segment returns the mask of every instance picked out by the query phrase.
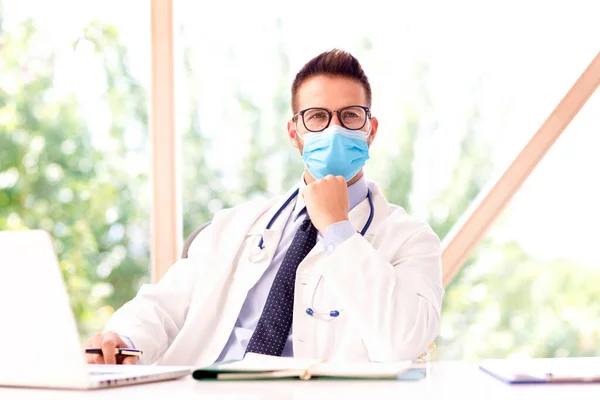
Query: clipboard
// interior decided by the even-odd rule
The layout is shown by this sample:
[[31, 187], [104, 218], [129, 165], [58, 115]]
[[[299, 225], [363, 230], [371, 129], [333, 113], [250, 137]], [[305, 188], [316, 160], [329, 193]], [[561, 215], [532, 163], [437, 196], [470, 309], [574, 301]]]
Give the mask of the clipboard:
[[479, 367], [482, 371], [508, 384], [536, 384], [559, 383], [600, 383], [600, 357], [584, 357], [582, 358], [543, 358], [518, 360], [508, 359], [487, 359], [480, 362]]

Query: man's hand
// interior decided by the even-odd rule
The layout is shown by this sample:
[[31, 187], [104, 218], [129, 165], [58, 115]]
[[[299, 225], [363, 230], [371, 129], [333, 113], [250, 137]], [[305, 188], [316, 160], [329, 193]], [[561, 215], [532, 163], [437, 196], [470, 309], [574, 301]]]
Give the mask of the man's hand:
[[330, 225], [341, 221], [348, 220], [349, 204], [347, 184], [343, 176], [338, 176], [328, 175], [325, 177], [315, 181], [307, 185], [302, 192], [303, 197], [309, 215], [313, 224], [323, 236], [326, 230]]
[[129, 347], [116, 332], [108, 331], [103, 334], [99, 333], [90, 338], [85, 344], [85, 348], [101, 348], [103, 353], [102, 355], [90, 354], [86, 354], [86, 360], [88, 364], [136, 364], [138, 360], [138, 357], [130, 356], [115, 356], [115, 348], [125, 348]]

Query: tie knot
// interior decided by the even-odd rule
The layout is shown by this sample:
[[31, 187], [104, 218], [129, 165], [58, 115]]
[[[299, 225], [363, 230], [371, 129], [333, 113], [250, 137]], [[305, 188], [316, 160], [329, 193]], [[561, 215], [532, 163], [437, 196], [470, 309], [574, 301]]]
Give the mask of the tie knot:
[[307, 216], [303, 221], [299, 229], [306, 232], [307, 231], [308, 231], [311, 226], [313, 226], [309, 216]]

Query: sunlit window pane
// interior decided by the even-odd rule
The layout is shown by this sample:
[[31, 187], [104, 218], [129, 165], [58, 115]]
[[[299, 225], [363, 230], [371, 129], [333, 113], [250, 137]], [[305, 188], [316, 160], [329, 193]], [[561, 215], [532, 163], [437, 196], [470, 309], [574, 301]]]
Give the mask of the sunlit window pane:
[[134, 295], [141, 283], [149, 280], [149, 221], [148, 173], [149, 169], [147, 113], [147, 84], [149, 73], [149, 5], [143, 1], [116, 2], [68, 1], [49, 2], [4, 0], [0, 7], [0, 230], [44, 229], [52, 235], [82, 336], [102, 330], [106, 317]]
[[600, 223], [600, 192], [596, 184], [600, 163], [597, 153], [600, 128], [600, 93], [596, 92], [580, 112], [539, 165], [479, 246], [471, 263], [451, 286], [445, 298], [446, 311], [441, 334], [441, 352], [445, 358], [471, 358], [516, 356], [539, 357], [598, 356], [600, 347], [600, 293], [597, 286], [600, 281], [600, 256], [596, 231]]

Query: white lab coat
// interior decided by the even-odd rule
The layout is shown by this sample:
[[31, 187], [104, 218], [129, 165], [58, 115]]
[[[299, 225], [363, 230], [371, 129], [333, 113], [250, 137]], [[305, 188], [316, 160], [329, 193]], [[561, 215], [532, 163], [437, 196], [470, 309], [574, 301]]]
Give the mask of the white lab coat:
[[[428, 225], [411, 217], [400, 207], [388, 203], [378, 187], [373, 185], [374, 219], [364, 237], [356, 233], [327, 256], [320, 242], [297, 267], [293, 321], [293, 351], [295, 357], [374, 361], [385, 361], [415, 359], [438, 334], [443, 290], [441, 280], [440, 240]], [[294, 208], [294, 201], [285, 209], [270, 229], [265, 230], [268, 221], [291, 192], [287, 196], [268, 200], [257, 200], [216, 213], [211, 224], [197, 236], [190, 249], [188, 258], [177, 261], [157, 284], [143, 286], [135, 298], [126, 304], [111, 317], [106, 328], [130, 338], [136, 347], [144, 351], [139, 363], [169, 365], [207, 365], [215, 361], [227, 342], [247, 295], [269, 265], [276, 249], [286, 221]], [[349, 219], [356, 230], [362, 229], [369, 215], [369, 201], [365, 199], [349, 212]], [[324, 321], [307, 315], [306, 309], [311, 306], [314, 292], [314, 308], [320, 311], [341, 310], [340, 316], [330, 321]], [[262, 234], [267, 255], [262, 261], [254, 263], [248, 260], [257, 247]], [[321, 275], [323, 277], [315, 293], [315, 287]]]

